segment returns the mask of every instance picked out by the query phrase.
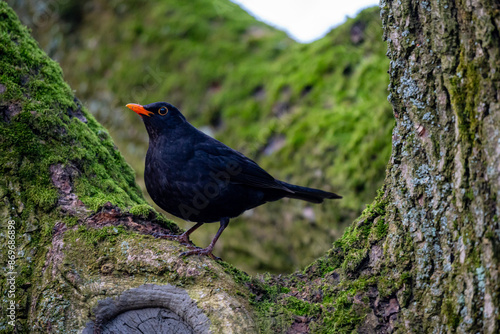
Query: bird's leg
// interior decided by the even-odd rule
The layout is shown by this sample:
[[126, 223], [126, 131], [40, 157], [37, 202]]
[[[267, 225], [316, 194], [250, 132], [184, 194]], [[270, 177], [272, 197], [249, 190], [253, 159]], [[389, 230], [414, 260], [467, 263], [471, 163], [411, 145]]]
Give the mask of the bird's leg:
[[179, 255], [182, 256], [187, 256], [196, 254], [201, 255], [206, 255], [210, 257], [215, 260], [220, 260], [220, 258], [216, 257], [212, 254], [212, 251], [217, 241], [224, 230], [228, 225], [229, 221], [229, 218], [222, 218], [220, 222], [220, 227], [216, 234], [207, 248], [201, 249], [196, 249], [184, 252]]
[[157, 238], [162, 238], [171, 240], [175, 240], [182, 244], [184, 244], [191, 248], [196, 248], [196, 247], [189, 238], [190, 234], [200, 227], [204, 223], [198, 223], [180, 235], [173, 235], [158, 233], [154, 233], [153, 236]]

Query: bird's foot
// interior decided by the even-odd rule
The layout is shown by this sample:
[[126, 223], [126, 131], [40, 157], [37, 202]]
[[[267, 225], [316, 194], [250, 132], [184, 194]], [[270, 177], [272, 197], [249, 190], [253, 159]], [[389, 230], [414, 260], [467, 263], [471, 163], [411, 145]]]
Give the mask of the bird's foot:
[[180, 235], [175, 235], [165, 234], [157, 232], [156, 232], [152, 234], [153, 237], [171, 240], [175, 240], [191, 249], [199, 249], [199, 247], [195, 246], [189, 238], [189, 236], [184, 233]]
[[188, 251], [183, 252], [179, 255], [182, 257], [193, 255], [203, 255], [208, 256], [214, 260], [222, 260], [221, 258], [214, 256], [212, 252], [212, 248], [208, 247], [207, 248], [201, 249], [202, 248], [195, 249]]

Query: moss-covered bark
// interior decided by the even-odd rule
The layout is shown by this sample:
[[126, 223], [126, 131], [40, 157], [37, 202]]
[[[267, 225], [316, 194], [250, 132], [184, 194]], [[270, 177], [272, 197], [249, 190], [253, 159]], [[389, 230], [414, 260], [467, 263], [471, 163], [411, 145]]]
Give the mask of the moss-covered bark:
[[[356, 331], [364, 333], [408, 332], [495, 333], [499, 331], [500, 285], [499, 281], [500, 135], [499, 73], [500, 69], [499, 3], [493, 1], [453, 2], [414, 2], [408, 1], [382, 2], [381, 9], [389, 49], [391, 85], [389, 98], [393, 105], [396, 123], [393, 135], [393, 149], [385, 183], [375, 200], [326, 254], [301, 272], [286, 277], [266, 275], [252, 278], [225, 264], [197, 258], [179, 259], [177, 243], [152, 239], [146, 234], [163, 229], [177, 230], [174, 224], [163, 220], [147, 207], [134, 184], [132, 174], [104, 131], [78, 103], [62, 80], [59, 68], [42, 53], [3, 2], [0, 6], [0, 55], [1, 167], [2, 225], [14, 219], [16, 228], [16, 280], [17, 326], [21, 332], [78, 332], [91, 318], [100, 319], [94, 312], [99, 300], [120, 295], [145, 283], [170, 284], [184, 289], [206, 315], [214, 332], [298, 332], [341, 333]], [[7, 275], [2, 272], [2, 311], [8, 300]], [[0, 329], [7, 333], [11, 329], [5, 321]], [[7, 259], [7, 249], [2, 248], [3, 261]], [[8, 235], [4, 227], [2, 235], [7, 242]]]

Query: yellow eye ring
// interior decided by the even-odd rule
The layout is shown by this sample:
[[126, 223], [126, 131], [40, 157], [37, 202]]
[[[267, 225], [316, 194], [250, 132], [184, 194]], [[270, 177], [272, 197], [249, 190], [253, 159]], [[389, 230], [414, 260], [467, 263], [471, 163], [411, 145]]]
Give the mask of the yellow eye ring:
[[162, 115], [166, 115], [168, 112], [168, 111], [167, 107], [162, 107], [158, 110], [158, 114], [164, 116]]

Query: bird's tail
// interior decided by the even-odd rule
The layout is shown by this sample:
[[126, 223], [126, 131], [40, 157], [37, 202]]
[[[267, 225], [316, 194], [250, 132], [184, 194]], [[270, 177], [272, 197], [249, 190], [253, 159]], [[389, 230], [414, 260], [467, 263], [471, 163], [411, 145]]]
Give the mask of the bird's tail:
[[286, 197], [300, 199], [306, 201], [314, 203], [321, 203], [325, 199], [339, 199], [343, 197], [338, 195], [337, 194], [320, 190], [311, 188], [294, 185], [281, 181], [277, 181], [292, 192], [286, 192], [285, 198]]

